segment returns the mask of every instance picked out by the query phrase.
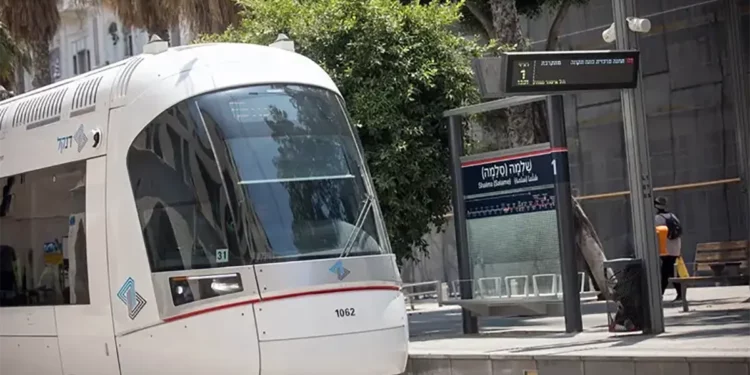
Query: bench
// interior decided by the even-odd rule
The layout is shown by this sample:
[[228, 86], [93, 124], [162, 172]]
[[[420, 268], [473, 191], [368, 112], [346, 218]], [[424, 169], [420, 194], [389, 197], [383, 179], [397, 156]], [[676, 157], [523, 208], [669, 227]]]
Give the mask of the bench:
[[687, 288], [713, 282], [717, 285], [732, 283], [750, 283], [750, 276], [747, 271], [750, 252], [748, 241], [729, 241], [722, 242], [701, 243], [697, 245], [692, 276], [684, 278], [677, 277], [669, 278], [669, 283], [680, 284], [682, 295], [682, 305], [684, 313], [689, 310], [686, 292]]

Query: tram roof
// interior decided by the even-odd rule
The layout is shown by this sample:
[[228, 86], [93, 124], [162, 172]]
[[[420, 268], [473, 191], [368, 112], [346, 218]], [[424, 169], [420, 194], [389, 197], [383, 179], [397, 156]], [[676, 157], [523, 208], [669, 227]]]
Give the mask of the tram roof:
[[248, 70], [256, 71], [257, 82], [242, 81], [242, 85], [279, 83], [306, 84], [322, 87], [340, 94], [330, 77], [314, 62], [302, 55], [271, 47], [251, 44], [225, 43], [213, 43], [174, 47], [158, 54], [141, 54], [34, 90], [0, 102], [0, 133], [12, 133], [14, 128], [27, 128], [52, 124], [74, 116], [81, 111], [88, 112], [114, 108], [126, 105], [148, 90], [160, 90], [165, 95], [174, 95], [166, 85], [159, 85], [161, 79], [178, 74], [190, 75], [199, 70], [210, 73], [212, 68], [227, 64], [245, 64]]

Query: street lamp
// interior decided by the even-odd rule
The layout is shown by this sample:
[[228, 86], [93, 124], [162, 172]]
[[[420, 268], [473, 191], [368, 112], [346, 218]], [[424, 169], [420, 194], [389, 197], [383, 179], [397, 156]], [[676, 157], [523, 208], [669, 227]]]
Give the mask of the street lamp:
[[[633, 242], [636, 257], [641, 260], [643, 274], [641, 279], [647, 287], [643, 289], [642, 302], [647, 316], [644, 323], [643, 332], [649, 334], [664, 333], [664, 321], [660, 280], [660, 263], [654, 223], [653, 193], [646, 112], [644, 101], [644, 88], [642, 75], [639, 71], [637, 88], [621, 90], [621, 108], [623, 119], [623, 129], [630, 199]], [[616, 42], [616, 48], [622, 50], [639, 50], [639, 38], [635, 33], [647, 33], [652, 28], [649, 20], [628, 15], [636, 14], [636, 0], [612, 0], [614, 24], [601, 35], [607, 43]]]
[[268, 46], [272, 47], [277, 48], [292, 52], [295, 52], [295, 44], [286, 34], [280, 33], [275, 41]]
[[[634, 32], [643, 33], [648, 33], [651, 28], [651, 22], [647, 19], [643, 18], [631, 17], [626, 17], [626, 21], [630, 30]], [[602, 32], [602, 36], [603, 40], [607, 43], [614, 43], [616, 39], [615, 23], [612, 23], [611, 26]]]

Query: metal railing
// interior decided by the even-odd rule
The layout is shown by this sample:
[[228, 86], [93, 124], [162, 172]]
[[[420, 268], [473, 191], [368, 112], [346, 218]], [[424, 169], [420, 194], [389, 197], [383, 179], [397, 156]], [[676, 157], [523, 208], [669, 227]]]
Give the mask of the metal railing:
[[402, 291], [405, 297], [407, 304], [410, 306], [411, 310], [415, 310], [414, 300], [417, 299], [421, 300], [424, 299], [433, 299], [438, 300], [438, 305], [440, 305], [438, 295], [440, 291], [440, 281], [430, 281], [426, 282], [412, 283], [402, 285]]
[[[562, 296], [562, 282], [560, 274], [535, 274], [530, 277], [527, 275], [514, 275], [502, 277], [485, 277], [472, 280], [454, 280], [446, 284], [446, 290], [442, 299], [460, 298], [460, 283], [466, 281], [471, 282], [473, 286], [473, 294], [472, 298], [521, 298], [545, 296]], [[580, 286], [580, 291], [583, 296], [599, 294], [595, 290], [592, 280], [585, 273], [579, 272]], [[549, 280], [543, 284], [541, 280]]]
[[[543, 296], [562, 296], [562, 282], [560, 274], [536, 274], [532, 275], [515, 275], [503, 277], [485, 277], [468, 281], [472, 282], [474, 295], [472, 298], [511, 298], [518, 299]], [[402, 290], [406, 302], [412, 311], [416, 309], [414, 300], [435, 300], [440, 307], [443, 301], [460, 298], [460, 282], [465, 280], [453, 280], [447, 283], [436, 280], [424, 282], [402, 284]], [[592, 280], [584, 273], [580, 271], [580, 290], [582, 297], [589, 295], [595, 295], [599, 293], [595, 291]], [[548, 280], [548, 286], [541, 283], [544, 279]]]

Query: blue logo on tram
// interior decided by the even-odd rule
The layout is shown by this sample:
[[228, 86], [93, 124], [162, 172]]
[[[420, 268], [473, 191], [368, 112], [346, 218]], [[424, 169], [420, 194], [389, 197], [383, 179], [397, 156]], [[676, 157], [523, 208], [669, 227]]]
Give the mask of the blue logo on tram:
[[342, 262], [343, 261], [339, 260], [328, 270], [332, 273], [336, 274], [339, 281], [341, 281], [345, 278], [350, 274], [350, 271], [344, 267]]
[[128, 315], [131, 320], [134, 320], [147, 303], [145, 299], [136, 291], [134, 280], [129, 277], [125, 282], [117, 294], [118, 298], [128, 307]]

